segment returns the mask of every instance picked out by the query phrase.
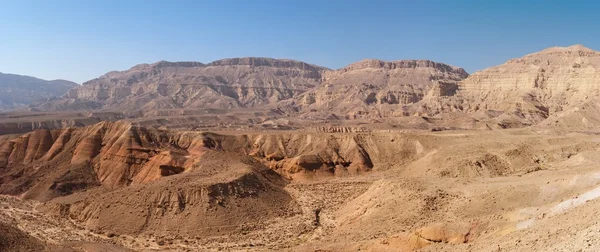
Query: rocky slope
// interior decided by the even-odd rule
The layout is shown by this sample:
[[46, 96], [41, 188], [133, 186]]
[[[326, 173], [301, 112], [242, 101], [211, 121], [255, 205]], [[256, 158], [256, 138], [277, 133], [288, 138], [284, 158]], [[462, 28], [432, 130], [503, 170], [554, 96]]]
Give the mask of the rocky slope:
[[[93, 231], [132, 235], [186, 236], [209, 237], [262, 229], [264, 222], [298, 214], [297, 203], [284, 188], [290, 180], [307, 181], [326, 178], [346, 177], [369, 172], [378, 164], [382, 168], [390, 157], [398, 159], [396, 163], [403, 163], [421, 154], [423, 146], [412, 138], [399, 139], [390, 143], [383, 141], [382, 136], [356, 133], [348, 135], [334, 133], [225, 135], [197, 132], [173, 132], [141, 127], [122, 122], [115, 123], [103, 122], [89, 127], [52, 130], [37, 130], [21, 136], [2, 139], [0, 143], [0, 193], [47, 202], [39, 209], [51, 215], [70, 218]], [[392, 150], [402, 150], [402, 155], [394, 155]]]
[[363, 118], [375, 118], [406, 115], [403, 106], [421, 101], [424, 97], [431, 96], [436, 97], [453, 95], [457, 88], [457, 83], [469, 75], [464, 69], [426, 60], [406, 60], [389, 62], [377, 60], [362, 60], [339, 70], [326, 72], [323, 77], [322, 84], [300, 96], [295, 103], [306, 117], [344, 118], [348, 119]]
[[[345, 176], [367, 172], [392, 154], [389, 149], [377, 143], [381, 138], [367, 134], [345, 135], [322, 133], [306, 133], [226, 135], [198, 132], [184, 132], [180, 133], [141, 127], [123, 122], [114, 123], [103, 122], [83, 128], [69, 128], [54, 130], [37, 130], [21, 136], [3, 139], [0, 144], [0, 192], [40, 200], [45, 200], [75, 192], [84, 189], [100, 186], [112, 189], [138, 184], [144, 184], [172, 175], [199, 170], [203, 162], [208, 162], [204, 155], [208, 153], [219, 152], [231, 153], [238, 157], [252, 158], [261, 162], [262, 166], [269, 167], [284, 177], [293, 178], [309, 178], [323, 176]], [[394, 150], [403, 149], [402, 158], [409, 159], [419, 153], [419, 144], [407, 139], [390, 143]]]
[[535, 124], [551, 116], [587, 102], [600, 93], [600, 53], [580, 45], [565, 47], [553, 47], [515, 59], [510, 60], [503, 64], [474, 73], [459, 84], [460, 91], [450, 100], [428, 100], [429, 111], [461, 111], [472, 114], [484, 114], [488, 117], [497, 117], [501, 115], [512, 117], [530, 124]]
[[[269, 168], [248, 156], [232, 152], [224, 152], [219, 136], [199, 133], [182, 134], [138, 127], [125, 123], [103, 123], [79, 129], [69, 128], [58, 130], [38, 130], [20, 137], [5, 140], [0, 146], [0, 190], [3, 194], [18, 195], [23, 198], [47, 201], [60, 196], [60, 200], [50, 202], [44, 208], [46, 212], [62, 217], [74, 218], [88, 228], [103, 232], [115, 232], [119, 234], [180, 234], [204, 236], [219, 235], [236, 232], [245, 227], [254, 228], [263, 220], [294, 212], [286, 209], [295, 203], [282, 188], [288, 181]], [[190, 221], [192, 215], [197, 222]]]
[[38, 105], [35, 109], [46, 110], [71, 110], [94, 109], [133, 110], [144, 110], [190, 108], [228, 108], [251, 107], [290, 98], [318, 85], [324, 68], [297, 61], [265, 58], [234, 58], [221, 60], [206, 64], [195, 62], [169, 62], [163, 61], [152, 64], [141, 64], [122, 72], [111, 72], [99, 78], [86, 82], [81, 86], [70, 90], [62, 98]]
[[61, 80], [45, 81], [34, 77], [0, 73], [0, 110], [8, 110], [21, 108], [25, 108], [30, 104], [38, 101], [61, 96], [65, 94], [68, 90], [77, 86], [77, 84], [69, 81]]
[[57, 130], [39, 130], [17, 137], [0, 138], [0, 193], [14, 195], [22, 199], [44, 201], [35, 208], [43, 214], [33, 212], [21, 218], [22, 211], [0, 211], [0, 218], [15, 219], [12, 225], [44, 241], [65, 233], [55, 228], [36, 228], [34, 216], [52, 216], [40, 218], [79, 225], [82, 229], [66, 229], [83, 236], [91, 232], [104, 243], [107, 239], [141, 251], [148, 249], [195, 250], [242, 250], [253, 246], [260, 250], [280, 250], [286, 248], [290, 251], [340, 250], [407, 251], [429, 245], [449, 250], [461, 244], [494, 239], [493, 235], [510, 231], [520, 222], [538, 216], [549, 220], [543, 214], [555, 205], [598, 185], [597, 160], [600, 143], [597, 135], [580, 133], [558, 134], [545, 130], [522, 129], [514, 130], [423, 132], [406, 131], [364, 132], [333, 128], [324, 132], [265, 132], [221, 134], [202, 132], [175, 132], [142, 127], [122, 122], [104, 122], [92, 126]]
[[120, 72], [111, 72], [71, 90], [61, 98], [34, 106], [39, 110], [96, 110], [100, 109], [125, 111], [138, 110], [144, 111], [216, 108], [220, 109], [254, 107], [265, 105], [272, 108], [277, 107], [281, 113], [295, 113], [300, 112], [308, 117], [317, 116], [326, 118], [332, 114], [338, 117], [349, 118], [403, 116], [402, 107], [419, 101], [428, 96], [435, 97], [453, 95], [457, 88], [457, 82], [469, 76], [463, 69], [426, 60], [409, 60], [388, 62], [377, 60], [364, 60], [335, 71], [298, 61], [263, 58], [235, 58], [221, 60], [206, 64], [195, 62], [162, 62], [138, 65], [126, 71]]
[[43, 242], [27, 234], [15, 227], [4, 223], [0, 223], [0, 231], [2, 235], [0, 238], [0, 250], [5, 251], [43, 251], [46, 249]]
[[289, 194], [282, 189], [287, 182], [271, 170], [250, 159], [240, 159], [220, 153], [209, 153], [205, 160], [197, 164], [201, 166], [195, 171], [186, 170], [184, 174], [179, 175], [181, 167], [162, 165], [159, 170], [164, 178], [151, 183], [135, 184], [110, 191], [99, 189], [57, 198], [44, 204], [40, 209], [58, 217], [69, 217], [95, 231], [132, 235], [147, 234], [174, 237], [205, 237], [225, 235], [260, 228], [261, 222], [287, 215], [294, 214], [295, 203]]
[[227, 59], [205, 64], [194, 62], [162, 62], [139, 65], [123, 72], [112, 72], [69, 91], [64, 97], [34, 107], [43, 110], [63, 110], [100, 109], [118, 111], [143, 111], [129, 114], [146, 118], [156, 114], [182, 115], [190, 111], [209, 108], [224, 109], [256, 108], [267, 109], [275, 115], [267, 120], [290, 116], [307, 120], [343, 120], [385, 118], [395, 118], [414, 115], [425, 116], [428, 122], [434, 120], [451, 128], [502, 128], [534, 125], [548, 119], [543, 125], [564, 125], [551, 118], [565, 113], [578, 115], [563, 115], [558, 118], [579, 117], [586, 116], [586, 120], [578, 124], [588, 130], [596, 119], [578, 112], [577, 107], [594, 107], [592, 98], [600, 92], [599, 79], [600, 53], [579, 45], [567, 47], [554, 47], [516, 59], [509, 60], [504, 64], [483, 70], [469, 76], [463, 69], [426, 60], [407, 60], [388, 62], [377, 60], [364, 60], [334, 71], [297, 61], [262, 58], [243, 58]]

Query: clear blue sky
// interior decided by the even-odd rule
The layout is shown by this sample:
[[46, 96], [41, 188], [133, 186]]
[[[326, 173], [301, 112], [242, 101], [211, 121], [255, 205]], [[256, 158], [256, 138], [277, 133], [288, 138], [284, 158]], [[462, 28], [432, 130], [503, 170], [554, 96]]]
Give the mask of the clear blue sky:
[[553, 1], [431, 0], [427, 1], [339, 0], [239, 0], [192, 1], [76, 0], [71, 1], [59, 0], [0, 0], [0, 72], [30, 75], [46, 79], [69, 79], [80, 83], [113, 70], [125, 70], [136, 64], [156, 62], [160, 60], [208, 62], [222, 58], [252, 56], [295, 59], [335, 69], [365, 58], [376, 58], [386, 60], [413, 59], [429, 59], [462, 67], [471, 73], [547, 47], [582, 44], [593, 49], [600, 49], [600, 3], [593, 1]]

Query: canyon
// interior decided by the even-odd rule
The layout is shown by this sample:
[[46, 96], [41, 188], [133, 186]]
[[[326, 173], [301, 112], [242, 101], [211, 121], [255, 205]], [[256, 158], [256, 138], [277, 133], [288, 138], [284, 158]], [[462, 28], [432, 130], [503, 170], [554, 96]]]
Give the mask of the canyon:
[[17, 251], [477, 251], [587, 251], [600, 245], [596, 218], [600, 150], [598, 84], [600, 53], [579, 45], [549, 48], [469, 75], [464, 69], [428, 60], [365, 60], [334, 70], [298, 61], [264, 58], [231, 58], [206, 64], [197, 62], [161, 62], [137, 65], [126, 71], [109, 73], [66, 91], [63, 96], [29, 104], [29, 110], [0, 113], [0, 232], [0, 250]]

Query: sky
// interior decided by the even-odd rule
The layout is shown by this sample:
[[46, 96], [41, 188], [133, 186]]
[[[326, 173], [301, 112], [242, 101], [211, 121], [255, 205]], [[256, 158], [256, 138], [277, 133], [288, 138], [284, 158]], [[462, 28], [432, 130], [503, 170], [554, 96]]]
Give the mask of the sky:
[[117, 0], [0, 0], [0, 72], [28, 75], [44, 79], [66, 79], [81, 83], [114, 70], [125, 70], [137, 64], [161, 61], [197, 61], [205, 63], [224, 58], [252, 56], [293, 59], [336, 69], [366, 58], [386, 60], [427, 59], [465, 68], [469, 74], [548, 47], [581, 44], [600, 51], [600, 1], [508, 0], [431, 0], [425, 1], [409, 0], [238, 0], [193, 1]]

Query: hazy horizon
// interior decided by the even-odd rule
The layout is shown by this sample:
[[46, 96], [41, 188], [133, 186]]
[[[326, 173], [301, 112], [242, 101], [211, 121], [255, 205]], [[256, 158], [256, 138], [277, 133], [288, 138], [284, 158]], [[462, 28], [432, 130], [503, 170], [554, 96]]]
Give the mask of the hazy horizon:
[[0, 23], [3, 35], [0, 41], [0, 72], [31, 76], [47, 80], [64, 79], [81, 83], [115, 70], [125, 70], [135, 65], [160, 61], [197, 61], [205, 63], [224, 58], [243, 57], [263, 57], [293, 59], [334, 69], [340, 68], [362, 59], [373, 58], [384, 60], [426, 59], [461, 67], [471, 73], [548, 47], [581, 44], [593, 49], [600, 46], [600, 39], [592, 32], [598, 22], [595, 18], [595, 10], [600, 4], [590, 1], [567, 2], [537, 1], [519, 2], [434, 1], [424, 2], [389, 1], [364, 2], [360, 1], [285, 1], [260, 1], [251, 3], [240, 1], [177, 1], [173, 3], [134, 1], [79, 2], [75, 1], [3, 2]]

